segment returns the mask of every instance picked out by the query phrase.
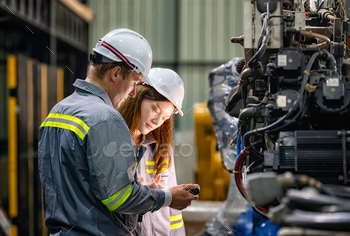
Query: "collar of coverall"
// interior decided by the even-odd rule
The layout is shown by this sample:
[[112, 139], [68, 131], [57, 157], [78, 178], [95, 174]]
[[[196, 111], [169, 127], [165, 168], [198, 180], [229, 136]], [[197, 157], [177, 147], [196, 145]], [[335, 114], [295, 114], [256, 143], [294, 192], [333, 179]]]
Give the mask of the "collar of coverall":
[[81, 79], [76, 79], [76, 80], [73, 85], [75, 87], [88, 93], [94, 94], [95, 95], [99, 97], [108, 105], [112, 107], [113, 107], [113, 105], [109, 97], [105, 91], [99, 87], [93, 84]]
[[[140, 144], [138, 145], [143, 145], [143, 146], [157, 142], [152, 138], [152, 137], [148, 135], [144, 135]], [[135, 146], [137, 145], [133, 142], [135, 141], [132, 141], [134, 146]]]

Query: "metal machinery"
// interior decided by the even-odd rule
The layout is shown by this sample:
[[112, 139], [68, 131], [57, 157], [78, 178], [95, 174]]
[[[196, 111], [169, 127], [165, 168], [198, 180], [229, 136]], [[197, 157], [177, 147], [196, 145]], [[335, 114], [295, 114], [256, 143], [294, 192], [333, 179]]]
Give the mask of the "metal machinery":
[[346, 17], [345, 0], [308, 1], [302, 0], [244, 0], [244, 35], [232, 38], [232, 42], [244, 45], [246, 65], [240, 76], [239, 84], [232, 89], [225, 102], [226, 112], [238, 119], [237, 149], [241, 151], [237, 158], [234, 170], [237, 187], [258, 213], [269, 218], [272, 222], [282, 226], [301, 227], [305, 230], [294, 229], [287, 231], [279, 231], [278, 235], [339, 235], [333, 231], [350, 233], [350, 189], [348, 189], [350, 174], [350, 63], [348, 58], [350, 50], [350, 23]]

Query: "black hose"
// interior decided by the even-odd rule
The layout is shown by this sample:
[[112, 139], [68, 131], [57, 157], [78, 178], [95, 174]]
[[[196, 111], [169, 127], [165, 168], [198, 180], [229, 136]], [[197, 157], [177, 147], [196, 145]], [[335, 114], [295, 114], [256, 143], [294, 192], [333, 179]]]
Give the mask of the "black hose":
[[247, 107], [261, 107], [261, 106], [266, 104], [263, 102], [258, 103], [260, 104], [254, 104], [252, 103], [247, 105]]
[[[323, 50], [320, 54], [326, 62], [326, 65], [327, 69], [335, 69], [336, 71], [336, 66], [335, 59], [332, 54], [325, 50]], [[293, 119], [281, 126], [273, 130], [265, 131], [268, 132], [274, 132], [283, 128], [295, 122], [296, 120], [300, 115], [303, 111], [303, 109], [305, 105], [306, 100], [306, 96], [304, 94], [304, 99], [298, 112]]]
[[[263, 40], [266, 41], [267, 41], [266, 43], [264, 42], [264, 43], [259, 49], [256, 53], [251, 59], [248, 63], [248, 67], [252, 69], [254, 69], [256, 66], [258, 62], [259, 60], [260, 62], [261, 57], [265, 54], [267, 46], [266, 46], [267, 44], [268, 40]], [[267, 38], [267, 36], [264, 36], [264, 38]]]
[[257, 161], [264, 160], [264, 156], [260, 153], [254, 148], [251, 148], [250, 151], [250, 155], [251, 159], [254, 159], [252, 160]]
[[350, 187], [343, 186], [331, 185], [327, 185], [323, 184], [321, 190], [325, 193], [329, 195], [336, 195], [334, 196], [350, 200]]
[[305, 87], [307, 83], [309, 75], [310, 70], [316, 59], [320, 54], [320, 52], [315, 52], [310, 59], [308, 64], [305, 70], [303, 79], [300, 90], [299, 91], [299, 95], [297, 99], [294, 103], [294, 106], [290, 108], [286, 114], [279, 119], [273, 123], [267, 126], [250, 131], [245, 134], [243, 138], [244, 146], [249, 148], [250, 144], [249, 137], [254, 134], [257, 133], [263, 132], [267, 130], [272, 129], [276, 127], [282, 123], [287, 118], [292, 114], [293, 114], [296, 109], [300, 107], [299, 103], [301, 102], [304, 96]]
[[242, 73], [241, 77], [240, 82], [239, 81], [240, 86], [245, 86], [249, 85], [250, 81], [249, 82], [249, 77], [253, 75], [253, 71], [249, 68], [246, 68]]
[[248, 107], [250, 108], [246, 108], [241, 111], [239, 116], [238, 119], [238, 128], [246, 126], [248, 123], [248, 119], [250, 118], [259, 117], [261, 113], [260, 114], [260, 109], [259, 109], [255, 107]]
[[265, 53], [267, 46], [268, 41], [269, 43], [270, 36], [269, 38], [268, 24], [269, 19], [270, 15], [269, 11], [267, 11], [267, 14], [264, 19], [262, 28], [261, 35], [258, 42], [258, 50], [251, 59], [248, 63], [248, 67], [252, 69], [254, 69], [256, 66], [258, 62]]
[[325, 212], [350, 212], [350, 206], [348, 205], [330, 205], [332, 206], [327, 206], [323, 207], [322, 211]]
[[350, 213], [346, 212], [326, 213], [314, 212], [308, 211], [304, 211], [296, 209], [290, 214], [286, 215], [283, 219], [283, 223], [288, 226], [291, 226], [305, 228], [309, 228], [321, 230], [341, 231], [350, 232]]
[[306, 96], [304, 96], [304, 99], [301, 104], [300, 108], [298, 112], [292, 119], [281, 126], [279, 126], [279, 127], [272, 130], [265, 131], [268, 133], [275, 132], [295, 122], [296, 122], [298, 117], [302, 114], [304, 106], [305, 106], [306, 98]]
[[260, 35], [257, 48], [260, 48], [263, 40], [263, 38], [266, 34], [267, 29], [268, 25], [268, 20], [269, 20], [267, 16], [267, 14], [264, 18], [262, 27], [261, 31], [261, 35]]
[[325, 62], [326, 60], [326, 67], [327, 69], [331, 69], [335, 71], [336, 73], [337, 71], [336, 61], [333, 55], [326, 50], [325, 49], [321, 52], [324, 53], [322, 58]]
[[241, 93], [242, 103], [242, 109], [245, 109], [246, 107], [247, 90], [247, 86], [243, 86], [242, 89]]

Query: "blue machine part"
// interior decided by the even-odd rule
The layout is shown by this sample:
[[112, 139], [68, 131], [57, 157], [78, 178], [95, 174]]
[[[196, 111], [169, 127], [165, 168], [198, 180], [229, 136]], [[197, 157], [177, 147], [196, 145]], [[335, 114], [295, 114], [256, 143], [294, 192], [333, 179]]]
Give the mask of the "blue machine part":
[[[240, 214], [238, 217], [236, 229], [236, 235], [239, 236], [276, 236], [278, 231], [281, 227], [274, 224], [270, 221], [253, 210], [251, 206], [247, 205], [247, 209], [245, 213]], [[239, 131], [237, 138], [237, 148], [236, 159], [244, 148], [243, 142], [241, 142], [241, 131]]]
[[253, 216], [254, 212], [252, 208], [248, 205], [247, 204], [246, 211], [246, 212], [239, 215], [238, 218], [236, 228], [236, 232], [235, 230], [236, 236], [252, 236], [253, 234], [253, 227], [254, 229], [253, 220]]
[[241, 142], [242, 134], [241, 136], [241, 132], [240, 130], [237, 137], [237, 141], [236, 154], [236, 159], [237, 159], [240, 153], [244, 148], [243, 142]]
[[281, 227], [272, 223], [272, 222], [268, 220], [254, 211], [251, 206], [247, 205], [246, 212], [239, 215], [238, 217], [237, 224], [235, 230], [235, 235], [238, 236], [277, 236], [278, 231]]
[[[255, 234], [253, 235], [262, 236], [276, 236], [278, 232], [281, 227], [272, 223], [271, 221], [265, 219], [264, 221], [259, 221], [257, 225], [254, 229]], [[258, 213], [253, 212], [256, 214]]]

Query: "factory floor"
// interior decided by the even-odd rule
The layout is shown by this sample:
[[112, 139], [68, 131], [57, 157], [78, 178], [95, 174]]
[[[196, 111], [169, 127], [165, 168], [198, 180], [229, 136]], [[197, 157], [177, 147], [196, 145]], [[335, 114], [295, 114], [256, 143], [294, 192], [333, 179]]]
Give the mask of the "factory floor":
[[222, 206], [223, 202], [207, 201], [193, 201], [191, 205], [184, 210], [182, 212], [184, 223], [185, 224], [186, 236], [193, 236], [203, 232], [205, 227], [205, 223], [211, 220], [213, 216], [217, 213], [221, 206]]
[[193, 236], [203, 232], [205, 224], [203, 223], [186, 222], [184, 222], [185, 226], [186, 236]]

